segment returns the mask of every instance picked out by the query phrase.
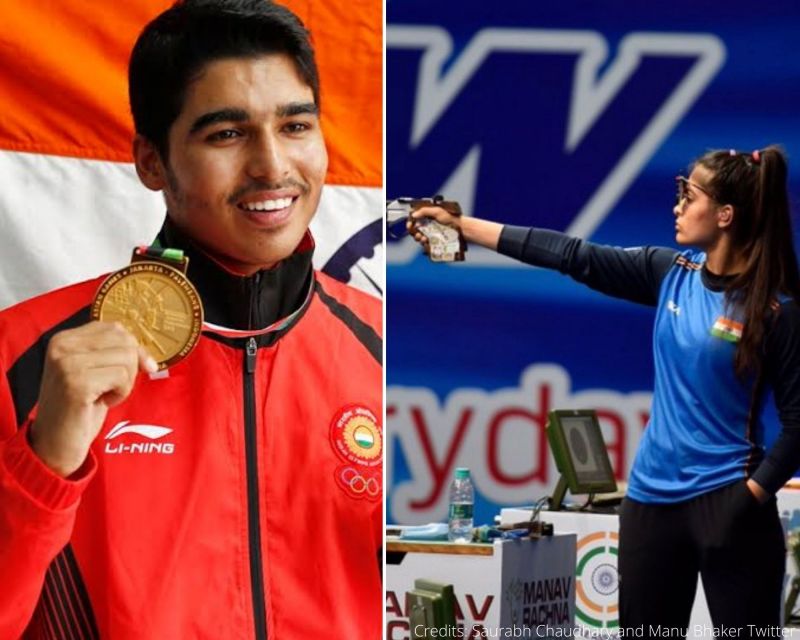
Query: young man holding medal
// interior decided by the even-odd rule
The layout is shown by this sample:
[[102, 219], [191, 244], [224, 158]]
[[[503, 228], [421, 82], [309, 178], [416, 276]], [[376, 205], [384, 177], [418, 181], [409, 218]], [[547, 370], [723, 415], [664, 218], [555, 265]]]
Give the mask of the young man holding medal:
[[41, 296], [0, 313], [0, 513], [0, 637], [85, 638], [379, 638], [382, 606], [378, 556], [382, 531], [381, 452], [381, 303], [311, 269], [313, 241], [308, 231], [324, 183], [327, 157], [319, 120], [319, 80], [307, 31], [291, 12], [266, 0], [185, 0], [148, 24], [135, 46], [130, 63], [130, 97], [137, 134], [133, 145], [137, 171], [145, 187], [164, 192], [168, 217], [154, 247], [136, 249], [131, 266], [114, 274]]

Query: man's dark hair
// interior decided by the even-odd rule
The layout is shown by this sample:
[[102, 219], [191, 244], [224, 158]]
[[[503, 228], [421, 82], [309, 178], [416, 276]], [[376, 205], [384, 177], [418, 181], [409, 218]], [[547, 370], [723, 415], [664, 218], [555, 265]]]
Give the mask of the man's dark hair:
[[288, 9], [269, 0], [180, 0], [145, 26], [133, 48], [129, 65], [129, 96], [136, 132], [151, 141], [164, 159], [168, 157], [168, 131], [182, 110], [188, 83], [210, 62], [225, 58], [254, 56], [277, 53], [287, 54], [293, 61], [298, 72], [313, 92], [315, 103], [319, 106], [319, 77], [309, 34], [300, 19]]

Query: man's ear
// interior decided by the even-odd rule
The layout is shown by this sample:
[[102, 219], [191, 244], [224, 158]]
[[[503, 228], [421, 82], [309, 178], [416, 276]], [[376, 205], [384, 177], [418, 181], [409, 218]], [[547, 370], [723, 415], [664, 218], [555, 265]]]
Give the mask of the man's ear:
[[133, 141], [133, 153], [136, 170], [141, 182], [148, 188], [154, 191], [158, 191], [163, 190], [167, 183], [166, 176], [166, 171], [159, 152], [151, 141], [141, 135], [137, 134]]
[[717, 210], [717, 215], [718, 227], [721, 229], [728, 228], [732, 224], [734, 216], [734, 210], [733, 206], [729, 204], [721, 205]]

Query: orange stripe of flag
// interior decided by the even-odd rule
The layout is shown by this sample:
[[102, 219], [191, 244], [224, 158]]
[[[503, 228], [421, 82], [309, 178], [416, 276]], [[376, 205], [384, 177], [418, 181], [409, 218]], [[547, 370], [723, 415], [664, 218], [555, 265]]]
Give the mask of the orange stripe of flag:
[[[89, 12], [85, 0], [63, 0], [45, 3], [16, 0], [0, 3], [0, 113], [0, 149], [129, 162], [133, 128], [127, 100], [127, 59], [138, 33], [149, 20], [173, 3], [168, 0], [141, 0], [92, 4]], [[322, 86], [323, 124], [330, 154], [329, 183], [376, 187], [382, 184], [382, 4], [377, 0], [354, 0], [350, 2], [289, 0], [288, 6], [298, 13], [312, 32], [318, 56]]]
[[716, 320], [716, 324], [719, 324], [732, 330], [741, 332], [743, 329], [743, 324], [727, 318], [720, 317]]
[[322, 122], [329, 150], [336, 151], [336, 158], [332, 157], [328, 175], [328, 183], [382, 187], [383, 59], [383, 0], [352, 0], [345, 2], [334, 0], [285, 0], [285, 4], [301, 17], [311, 32], [320, 67], [321, 81]]

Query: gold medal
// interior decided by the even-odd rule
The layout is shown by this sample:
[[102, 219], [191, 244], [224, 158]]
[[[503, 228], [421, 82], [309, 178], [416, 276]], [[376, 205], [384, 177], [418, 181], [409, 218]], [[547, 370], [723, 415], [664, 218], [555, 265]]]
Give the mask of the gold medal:
[[165, 254], [174, 250], [146, 249], [136, 249], [130, 265], [112, 274], [103, 282], [96, 295], [91, 308], [91, 319], [107, 322], [119, 322], [131, 332], [159, 365], [159, 369], [164, 369], [178, 362], [187, 356], [198, 342], [203, 324], [203, 308], [197, 291], [184, 274], [189, 260], [180, 254], [180, 261], [161, 259], [154, 254], [159, 253]]

